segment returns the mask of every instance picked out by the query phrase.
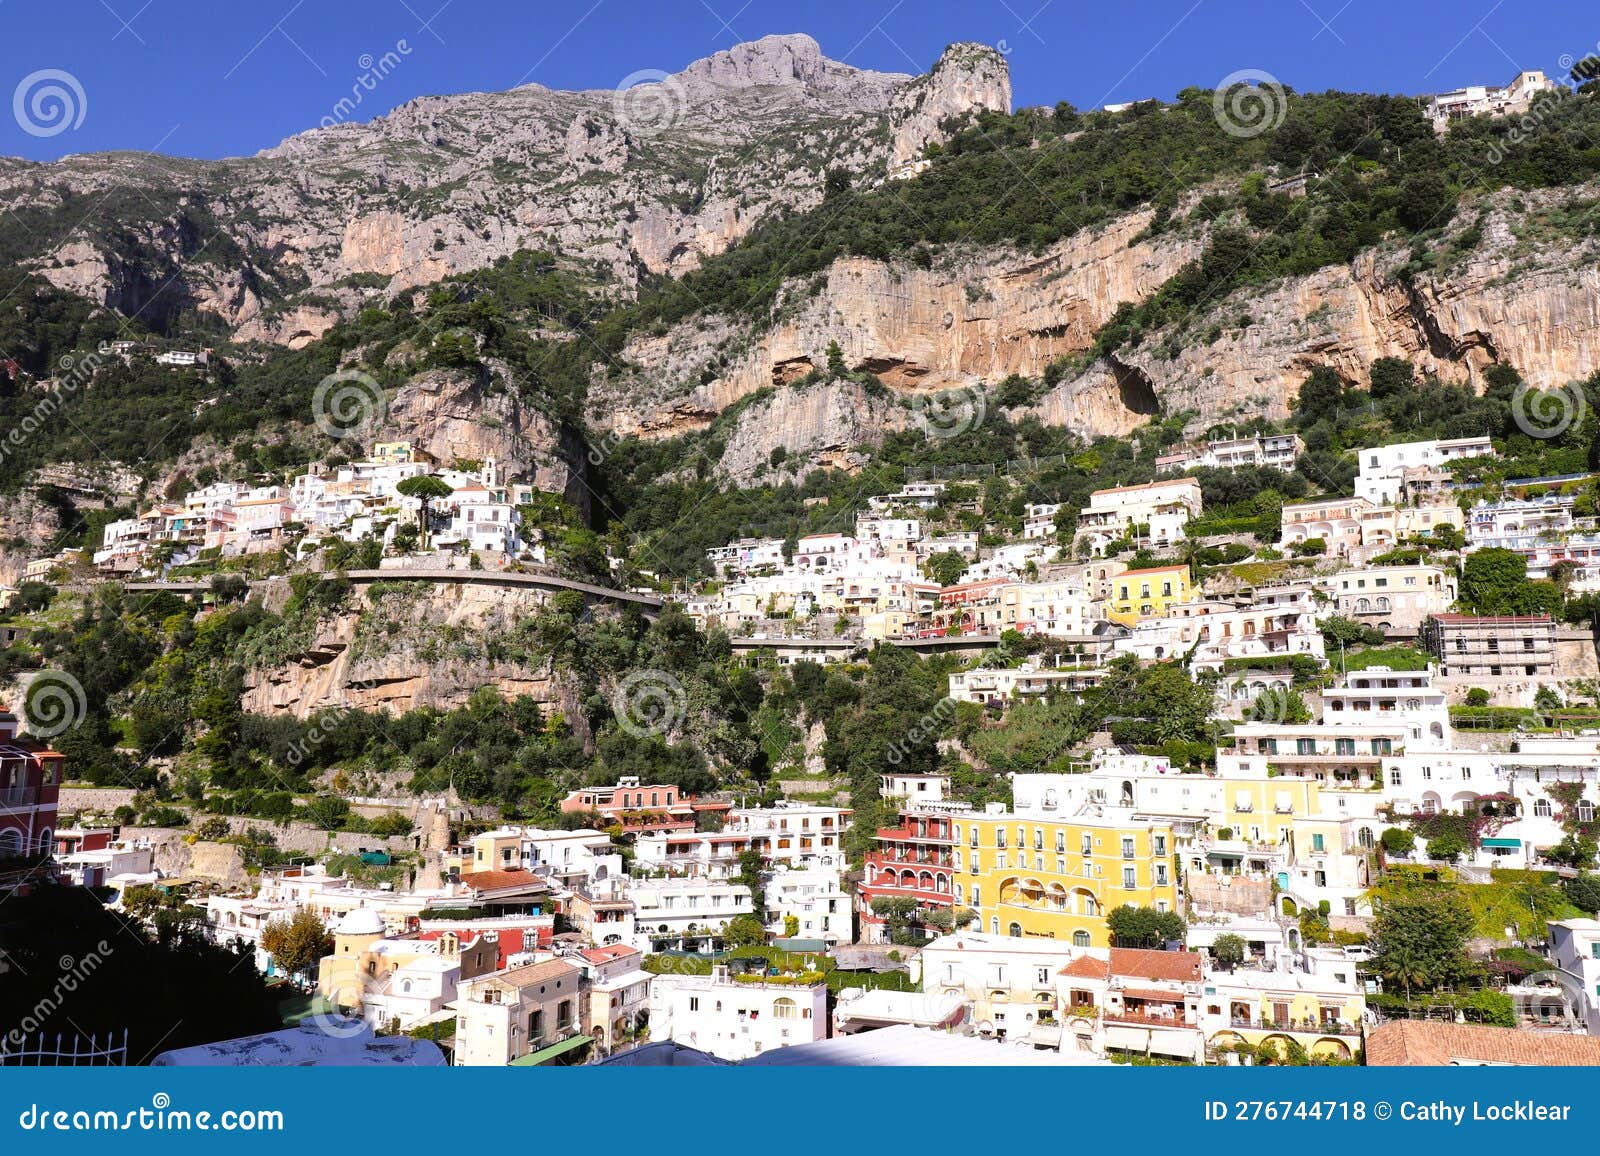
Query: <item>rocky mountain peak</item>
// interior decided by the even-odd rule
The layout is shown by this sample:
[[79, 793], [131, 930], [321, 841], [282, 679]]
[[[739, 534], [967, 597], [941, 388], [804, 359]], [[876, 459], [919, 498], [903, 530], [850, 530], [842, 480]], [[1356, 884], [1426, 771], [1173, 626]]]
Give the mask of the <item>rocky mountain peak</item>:
[[998, 51], [984, 44], [956, 43], [948, 46], [930, 71], [906, 84], [895, 96], [890, 113], [894, 130], [891, 164], [898, 167], [915, 161], [929, 142], [940, 139], [940, 126], [946, 119], [979, 110], [1006, 113], [1011, 112], [1011, 92], [1008, 63]]

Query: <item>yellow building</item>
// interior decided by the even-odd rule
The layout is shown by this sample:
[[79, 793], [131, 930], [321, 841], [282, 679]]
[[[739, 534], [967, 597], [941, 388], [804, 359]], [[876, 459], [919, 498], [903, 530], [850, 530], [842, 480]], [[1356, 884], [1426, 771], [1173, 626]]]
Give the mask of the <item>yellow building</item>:
[[1046, 811], [1015, 813], [1000, 811], [961, 817], [953, 826], [954, 902], [978, 912], [981, 930], [998, 935], [1053, 939], [1081, 947], [1109, 947], [1110, 936], [1104, 915], [1124, 903], [1176, 911], [1177, 901], [1174, 835], [1166, 822], [1135, 819], [1132, 811], [1108, 807], [1102, 815], [1056, 816]]
[[410, 441], [395, 441], [393, 442], [378, 442], [373, 445], [372, 457], [374, 461], [385, 463], [413, 463], [436, 464], [436, 458]]
[[1197, 595], [1191, 583], [1188, 566], [1180, 565], [1125, 571], [1111, 580], [1111, 593], [1106, 604], [1106, 618], [1124, 625], [1131, 625], [1138, 620], [1163, 617], [1171, 606], [1192, 602]]

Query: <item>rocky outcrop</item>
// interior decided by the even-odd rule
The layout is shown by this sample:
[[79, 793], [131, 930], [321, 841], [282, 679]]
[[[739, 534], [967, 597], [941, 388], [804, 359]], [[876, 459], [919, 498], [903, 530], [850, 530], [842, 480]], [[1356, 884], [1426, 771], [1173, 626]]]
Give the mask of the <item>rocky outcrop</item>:
[[[738, 485], [750, 485], [759, 480], [802, 479], [814, 468], [852, 469], [859, 464], [858, 450], [879, 445], [886, 434], [905, 428], [907, 409], [882, 391], [874, 393], [854, 381], [833, 381], [802, 386], [786, 386], [755, 400], [739, 411], [728, 430], [726, 447], [717, 464], [718, 472]], [[774, 466], [771, 457], [781, 449], [781, 461]]]
[[891, 112], [891, 167], [903, 166], [920, 158], [928, 144], [944, 140], [944, 123], [953, 118], [959, 119], [974, 111], [1011, 112], [1010, 73], [1003, 57], [994, 49], [982, 44], [963, 43], [949, 46], [931, 71], [901, 88], [894, 96]]
[[523, 403], [515, 390], [505, 384], [509, 374], [492, 366], [482, 374], [433, 369], [412, 377], [389, 402], [380, 435], [382, 440], [412, 440], [446, 465], [460, 459], [482, 462], [494, 457], [507, 477], [528, 481], [543, 490], [561, 494], [581, 509], [587, 509], [589, 491], [585, 479], [586, 461], [578, 436], [542, 412]]
[[1236, 293], [1202, 316], [1191, 319], [1179, 333], [1159, 332], [1120, 354], [1150, 379], [1168, 411], [1192, 410], [1208, 420], [1257, 414], [1282, 419], [1312, 367], [1328, 366], [1352, 382], [1365, 382], [1371, 362], [1380, 357], [1409, 358], [1421, 373], [1480, 389], [1482, 369], [1498, 361], [1515, 366], [1534, 387], [1551, 389], [1600, 371], [1600, 241], [1553, 235], [1542, 223], [1543, 214], [1571, 195], [1563, 191], [1536, 195], [1497, 195], [1463, 207], [1438, 251], [1450, 252], [1451, 241], [1477, 233], [1477, 240], [1442, 267], [1408, 273], [1409, 251], [1387, 247], [1365, 252], [1354, 263]]
[[534, 589], [458, 583], [398, 582], [375, 598], [355, 593], [343, 610], [320, 624], [313, 640], [287, 662], [247, 672], [243, 708], [263, 715], [286, 713], [302, 719], [327, 709], [389, 710], [395, 714], [426, 707], [450, 708], [463, 705], [479, 687], [495, 687], [504, 698], [526, 695], [577, 718], [581, 715], [573, 691], [541, 657], [509, 655], [503, 647], [489, 645], [515, 636], [519, 626], [542, 607], [546, 594]]

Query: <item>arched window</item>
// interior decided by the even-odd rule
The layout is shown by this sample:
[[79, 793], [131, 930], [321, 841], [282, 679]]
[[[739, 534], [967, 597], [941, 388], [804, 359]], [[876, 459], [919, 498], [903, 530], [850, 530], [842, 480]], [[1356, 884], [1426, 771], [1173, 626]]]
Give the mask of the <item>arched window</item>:
[[1535, 800], [1533, 810], [1536, 817], [1550, 817], [1552, 810], [1551, 804], [1549, 798], [1539, 798]]
[[1081, 930], [1073, 932], [1073, 947], [1086, 948], [1091, 945], [1091, 935], [1086, 931]]
[[991, 934], [995, 935], [999, 935], [999, 922], [997, 917], [991, 917]]
[[1386, 596], [1380, 596], [1375, 600], [1376, 609], [1380, 612], [1388, 612], [1391, 608], [1390, 599]]
[[1595, 809], [1594, 805], [1591, 801], [1585, 799], [1577, 801], [1577, 813], [1578, 821], [1582, 823], [1588, 823], [1593, 821], [1595, 816]]
[[1019, 939], [1022, 935], [1022, 928], [1018, 922], [1011, 922], [1008, 928], [1008, 936]]
[[1358, 830], [1358, 841], [1360, 846], [1367, 849], [1371, 849], [1374, 845], [1374, 838], [1372, 829], [1364, 827]]
[[773, 1009], [774, 1018], [781, 1019], [798, 1019], [798, 1006], [794, 1000], [786, 997], [781, 997], [774, 1002]]

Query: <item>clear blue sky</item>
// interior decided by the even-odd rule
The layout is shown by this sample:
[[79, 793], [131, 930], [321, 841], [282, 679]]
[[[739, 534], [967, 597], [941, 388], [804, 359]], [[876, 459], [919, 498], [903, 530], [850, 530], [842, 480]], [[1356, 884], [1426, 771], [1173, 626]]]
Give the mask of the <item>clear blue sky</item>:
[[0, 110], [0, 153], [45, 160], [76, 152], [127, 148], [203, 157], [249, 154], [320, 122], [359, 81], [364, 58], [395, 52], [401, 63], [364, 97], [354, 119], [368, 119], [418, 95], [507, 88], [531, 81], [558, 88], [608, 88], [640, 69], [674, 70], [714, 50], [770, 33], [807, 32], [829, 56], [866, 68], [923, 71], [950, 40], [982, 41], [1008, 51], [1018, 106], [1069, 100], [1080, 107], [1173, 93], [1188, 85], [1210, 86], [1237, 69], [1263, 69], [1296, 88], [1418, 92], [1508, 78], [1520, 67], [1560, 72], [1563, 61], [1593, 52], [1600, 37], [1600, 8], [1591, 0], [1137, 0], [857, 0], [829, 3], [794, 0], [129, 0], [0, 0], [0, 42], [8, 47], [0, 73], [0, 98], [15, 97], [23, 79], [46, 69], [69, 73], [83, 92], [82, 122], [53, 136], [31, 135]]

